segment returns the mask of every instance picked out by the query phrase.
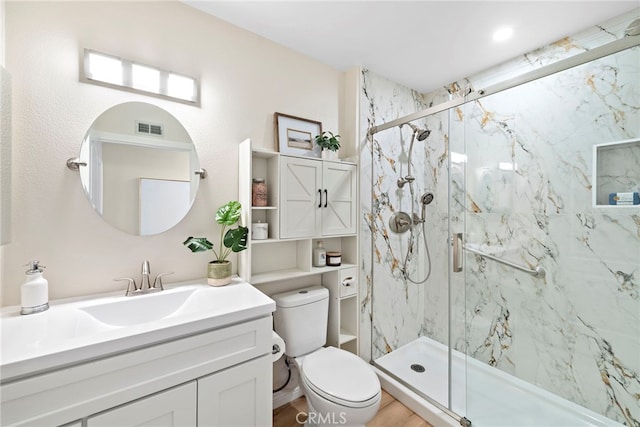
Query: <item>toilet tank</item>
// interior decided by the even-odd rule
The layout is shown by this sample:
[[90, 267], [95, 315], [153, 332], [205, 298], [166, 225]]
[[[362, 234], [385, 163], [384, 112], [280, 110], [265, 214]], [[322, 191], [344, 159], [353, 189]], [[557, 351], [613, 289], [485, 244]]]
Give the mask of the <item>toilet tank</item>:
[[271, 296], [276, 303], [276, 310], [274, 314], [274, 330], [285, 342], [285, 354], [291, 357], [295, 357], [307, 354], [321, 347], [326, 344], [329, 294], [328, 289], [318, 286], [313, 286]]

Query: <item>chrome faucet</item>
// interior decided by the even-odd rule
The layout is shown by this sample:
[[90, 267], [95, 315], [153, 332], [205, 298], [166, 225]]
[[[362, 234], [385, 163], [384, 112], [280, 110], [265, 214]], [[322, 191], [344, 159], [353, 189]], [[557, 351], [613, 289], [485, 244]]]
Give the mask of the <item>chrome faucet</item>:
[[164, 290], [162, 279], [163, 276], [173, 274], [173, 272], [167, 272], [158, 274], [155, 279], [153, 285], [151, 285], [150, 278], [150, 266], [149, 261], [145, 260], [142, 264], [141, 275], [142, 275], [140, 285], [139, 287], [133, 278], [127, 277], [114, 279], [114, 281], [128, 280], [127, 289], [125, 295], [128, 296], [141, 295], [153, 292]]
[[150, 273], [150, 265], [147, 259], [142, 263], [141, 276], [141, 280], [140, 289], [143, 290], [146, 288], [147, 290], [151, 290], [152, 288], [149, 277]]

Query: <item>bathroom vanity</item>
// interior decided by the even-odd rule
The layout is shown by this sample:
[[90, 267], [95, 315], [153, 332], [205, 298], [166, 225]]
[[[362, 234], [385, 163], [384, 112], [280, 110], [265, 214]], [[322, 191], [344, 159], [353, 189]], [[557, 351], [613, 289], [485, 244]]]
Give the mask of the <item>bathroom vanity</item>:
[[19, 306], [2, 309], [2, 350], [0, 372], [1, 425], [94, 426], [122, 426], [145, 425], [162, 426], [185, 425], [195, 426], [270, 425], [272, 414], [271, 385], [272, 379], [271, 340], [273, 301], [242, 279], [234, 278], [230, 285], [216, 288], [205, 285], [205, 280], [177, 284], [164, 291], [143, 296], [125, 297], [121, 294], [53, 302], [47, 312], [26, 316], [19, 316]]

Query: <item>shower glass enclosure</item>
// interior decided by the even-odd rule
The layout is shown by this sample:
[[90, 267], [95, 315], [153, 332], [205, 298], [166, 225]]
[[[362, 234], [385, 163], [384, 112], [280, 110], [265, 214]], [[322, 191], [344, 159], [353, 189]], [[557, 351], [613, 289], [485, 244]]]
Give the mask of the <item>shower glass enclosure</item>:
[[[428, 267], [422, 238], [429, 243], [432, 273], [426, 284], [414, 284], [403, 277], [403, 262], [407, 249], [408, 233], [393, 233], [388, 221], [396, 211], [411, 211], [411, 196], [406, 186], [399, 188], [396, 181], [406, 173], [411, 130], [407, 125], [379, 132], [369, 139], [361, 157], [363, 196], [362, 205], [365, 227], [362, 234], [363, 274], [367, 286], [362, 303], [362, 337], [372, 339], [360, 349], [382, 371], [419, 394], [479, 426], [640, 425], [640, 205], [611, 205], [634, 197], [620, 194], [617, 201], [609, 194], [640, 192], [640, 47], [634, 47], [411, 122], [433, 132], [425, 141], [415, 142], [412, 161], [417, 211], [421, 194], [428, 191], [436, 196], [426, 208], [426, 236], [419, 230], [406, 272], [412, 277], [424, 277]], [[450, 94], [421, 95], [364, 70], [362, 77], [364, 114], [369, 125], [389, 121], [447, 101]], [[457, 97], [463, 86], [451, 85], [448, 91]], [[539, 266], [546, 274], [534, 274]], [[631, 22], [628, 15], [618, 22]]]

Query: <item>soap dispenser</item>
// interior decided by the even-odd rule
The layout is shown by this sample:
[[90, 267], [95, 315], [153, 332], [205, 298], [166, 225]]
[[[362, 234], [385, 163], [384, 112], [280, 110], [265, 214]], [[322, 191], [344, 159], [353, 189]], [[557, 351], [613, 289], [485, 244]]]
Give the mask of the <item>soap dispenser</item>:
[[27, 264], [30, 268], [26, 272], [26, 278], [21, 287], [21, 301], [22, 305], [21, 314], [26, 315], [45, 311], [49, 308], [48, 297], [48, 282], [43, 276], [43, 272], [44, 266], [39, 265], [39, 261], [33, 261]]
[[326, 251], [323, 246], [323, 241], [318, 241], [317, 244], [316, 248], [314, 248], [313, 253], [313, 266], [316, 267], [322, 267], [326, 266]]

